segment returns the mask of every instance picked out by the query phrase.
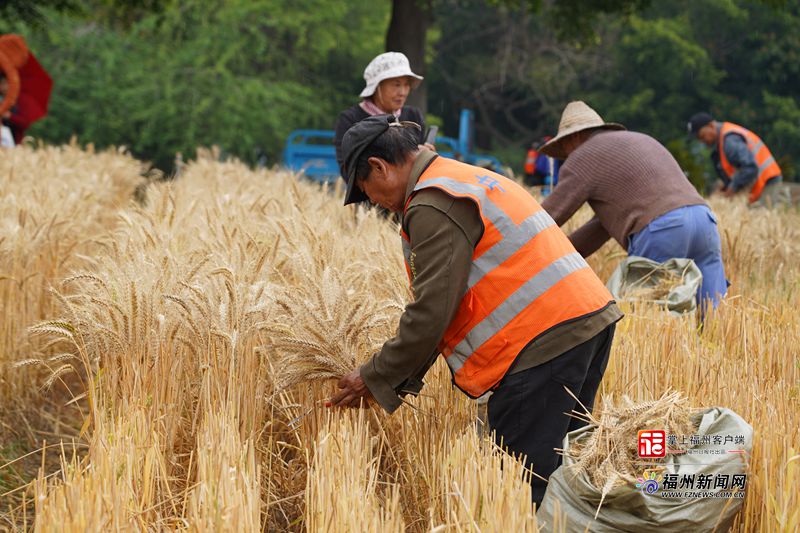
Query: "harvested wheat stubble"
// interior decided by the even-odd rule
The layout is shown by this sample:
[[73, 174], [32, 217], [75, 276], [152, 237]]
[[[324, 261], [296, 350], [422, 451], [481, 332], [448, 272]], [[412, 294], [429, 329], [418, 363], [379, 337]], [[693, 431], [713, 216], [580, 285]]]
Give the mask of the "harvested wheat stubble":
[[596, 428], [585, 440], [574, 442], [569, 451], [570, 456], [576, 461], [572, 467], [576, 474], [586, 474], [593, 484], [602, 491], [603, 497], [615, 487], [636, 480], [636, 462], [639, 461], [637, 445], [638, 431], [656, 428], [664, 429], [666, 434], [681, 435], [692, 435], [697, 428], [698, 420], [694, 417], [687, 398], [679, 392], [664, 393], [658, 400], [635, 403], [627, 396], [623, 396], [621, 404], [616, 405], [606, 397], [600, 410], [593, 415], [575, 415], [594, 424]]

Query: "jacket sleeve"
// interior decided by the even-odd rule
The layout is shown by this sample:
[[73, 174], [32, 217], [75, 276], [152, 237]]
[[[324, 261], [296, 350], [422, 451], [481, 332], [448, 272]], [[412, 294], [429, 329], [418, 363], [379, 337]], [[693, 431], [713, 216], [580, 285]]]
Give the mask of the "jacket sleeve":
[[610, 235], [602, 224], [597, 216], [595, 216], [585, 224], [568, 236], [576, 250], [584, 257], [588, 257], [598, 250], [603, 244], [611, 238]]
[[474, 247], [460, 226], [439, 208], [427, 205], [416, 205], [409, 208], [405, 220], [411, 241], [411, 267], [414, 274], [412, 288], [415, 298], [406, 308], [400, 319], [397, 335], [385, 343], [380, 351], [360, 368], [361, 377], [378, 403], [390, 414], [401, 405], [400, 395], [407, 393], [415, 394], [422, 388], [422, 378], [433, 363], [438, 353], [438, 344], [455, 315], [466, 288]]
[[588, 199], [589, 192], [586, 188], [585, 183], [568, 164], [564, 164], [560, 169], [558, 180], [559, 180], [558, 186], [543, 200], [542, 206], [555, 221], [557, 225], [561, 226], [571, 218], [574, 214]]
[[748, 187], [756, 180], [758, 173], [758, 168], [755, 159], [746, 142], [739, 134], [729, 134], [724, 138], [723, 149], [728, 160], [736, 169], [730, 180], [730, 186], [735, 193]]
[[718, 178], [722, 181], [726, 188], [730, 183], [730, 178], [726, 174], [721, 164], [719, 152], [716, 148], [711, 153], [711, 158], [713, 166]]

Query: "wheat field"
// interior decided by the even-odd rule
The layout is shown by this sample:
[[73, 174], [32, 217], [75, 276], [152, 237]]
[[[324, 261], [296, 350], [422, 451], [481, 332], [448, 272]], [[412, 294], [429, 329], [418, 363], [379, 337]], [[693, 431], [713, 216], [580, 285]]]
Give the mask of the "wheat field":
[[[340, 196], [281, 171], [259, 170], [201, 155], [174, 181], [148, 181], [139, 162], [121, 151], [97, 153], [89, 147], [23, 147], [2, 153], [0, 170], [0, 531], [81, 531], [538, 531], [522, 464], [479, 436], [475, 404], [452, 388], [445, 364], [436, 362], [420, 395], [389, 417], [377, 407], [342, 411], [325, 408], [338, 376], [368, 358], [393, 333], [409, 295], [396, 225], [370, 210], [341, 207]], [[745, 503], [734, 527], [737, 531], [792, 532], [800, 530], [800, 215], [796, 212], [751, 211], [741, 202], [711, 201], [718, 216], [731, 292], [701, 331], [690, 317], [672, 318], [654, 306], [625, 304], [601, 396], [648, 401], [671, 389], [686, 394], [695, 407], [726, 406], [741, 414], [756, 429]], [[624, 252], [608, 243], [589, 263], [606, 280]]]

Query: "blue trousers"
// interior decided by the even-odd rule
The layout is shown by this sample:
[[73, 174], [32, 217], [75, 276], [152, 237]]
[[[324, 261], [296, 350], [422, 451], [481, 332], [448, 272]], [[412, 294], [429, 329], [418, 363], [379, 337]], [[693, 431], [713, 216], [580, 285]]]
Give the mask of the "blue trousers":
[[726, 294], [728, 285], [721, 256], [721, 243], [716, 219], [710, 209], [705, 205], [691, 205], [672, 210], [656, 218], [640, 231], [630, 236], [628, 250], [629, 255], [641, 256], [661, 263], [671, 258], [691, 258], [699, 268], [703, 276], [702, 284], [698, 292], [698, 303], [702, 311], [707, 300], [711, 300], [713, 307], [717, 307], [720, 299]]

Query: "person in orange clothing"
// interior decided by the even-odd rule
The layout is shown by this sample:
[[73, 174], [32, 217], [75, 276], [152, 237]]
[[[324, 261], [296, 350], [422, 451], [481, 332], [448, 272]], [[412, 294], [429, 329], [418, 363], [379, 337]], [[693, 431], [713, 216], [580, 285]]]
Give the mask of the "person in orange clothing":
[[748, 202], [752, 207], [781, 205], [787, 201], [780, 167], [767, 146], [755, 133], [743, 127], [730, 122], [718, 122], [708, 113], [702, 112], [692, 116], [688, 123], [688, 132], [713, 149], [712, 158], [721, 181], [718, 189], [724, 196], [731, 197], [740, 192], [748, 191]]
[[12, 107], [16, 104], [20, 89], [20, 82], [18, 70], [28, 61], [28, 49], [23, 39], [15, 35], [1, 35], [0, 40], [0, 118], [3, 122], [2, 142], [5, 147], [14, 146], [14, 141], [10, 137], [11, 130], [6, 123], [12, 117]]
[[401, 405], [401, 395], [419, 393], [425, 375], [440, 353], [445, 358], [456, 386], [473, 399], [492, 391], [488, 401], [488, 421], [497, 441], [512, 452], [527, 455], [527, 465], [539, 476], [531, 480], [533, 502], [542, 503], [547, 479], [561, 461], [556, 451], [567, 432], [582, 424], [564, 413], [582, 409], [575, 397], [590, 410], [607, 364], [616, 323], [622, 316], [609, 292], [549, 215], [524, 188], [513, 181], [485, 169], [442, 157], [418, 145], [418, 124], [395, 121], [394, 117], [376, 116], [364, 119], [347, 130], [342, 144], [347, 182], [345, 204], [367, 200], [401, 215], [402, 245], [414, 301], [408, 304], [400, 318], [398, 332], [370, 360], [341, 378], [332, 405], [356, 407], [372, 400], [391, 413]]
[[3, 127], [12, 133], [13, 140], [10, 145], [21, 142], [27, 128], [34, 122], [46, 115], [52, 86], [52, 80], [30, 51], [24, 39], [20, 35], [9, 34], [0, 36], [0, 118], [3, 122]]
[[536, 161], [539, 154], [538, 150], [542, 143], [538, 142], [533, 142], [530, 146], [527, 152], [524, 167], [524, 181], [526, 185], [543, 185], [543, 180], [537, 179], [540, 176], [536, 176]]
[[546, 196], [557, 183], [560, 161], [541, 152], [541, 147], [551, 140], [552, 136], [544, 136], [539, 140], [532, 143], [527, 153], [524, 168], [524, 184], [531, 186], [543, 186], [543, 192]]

